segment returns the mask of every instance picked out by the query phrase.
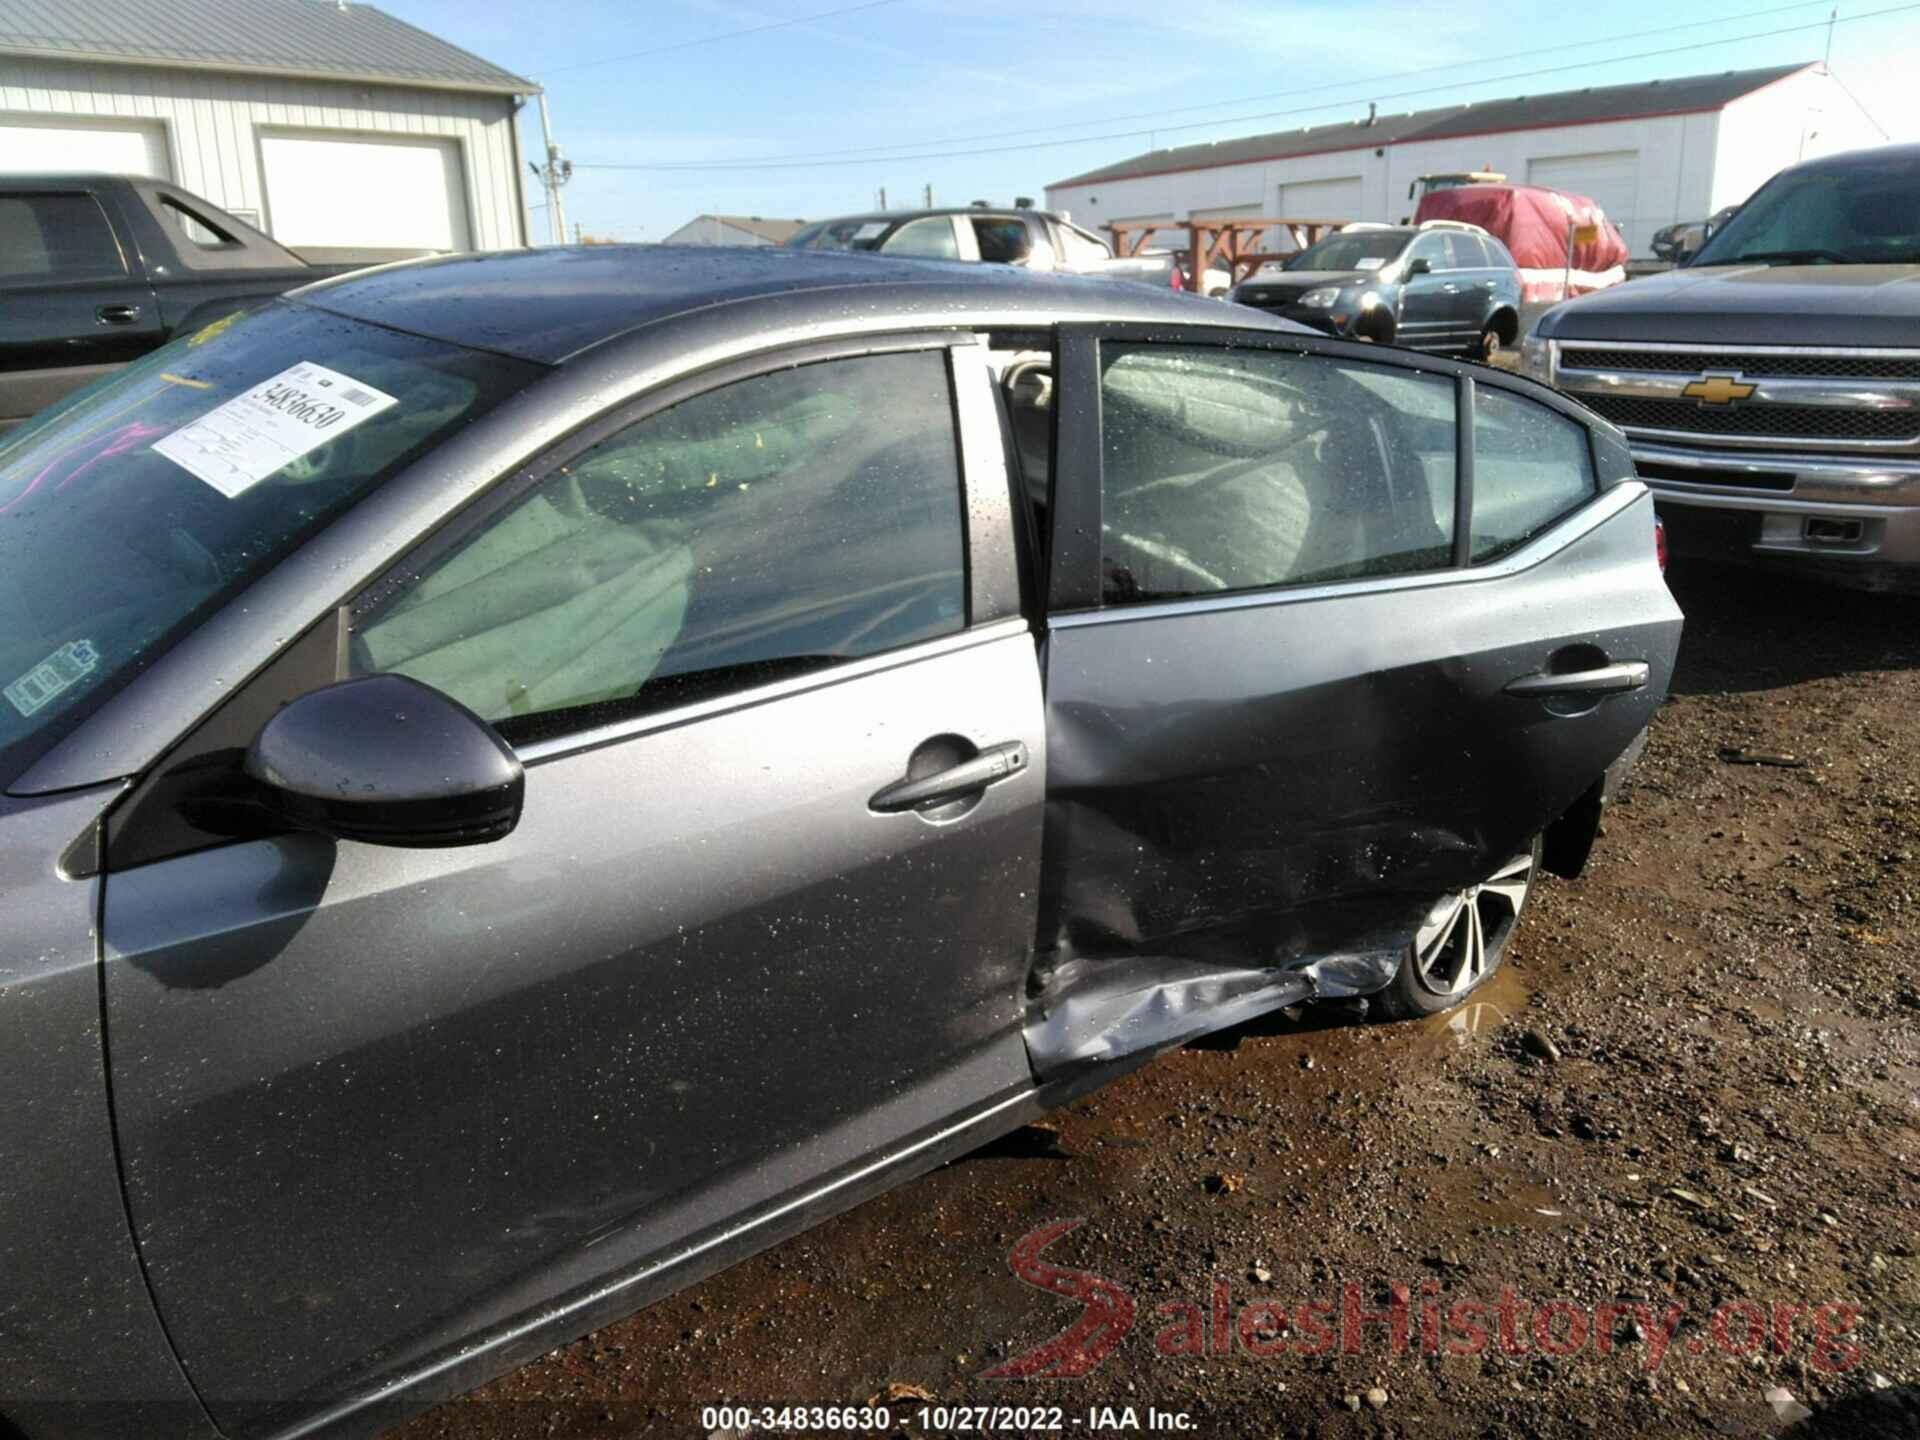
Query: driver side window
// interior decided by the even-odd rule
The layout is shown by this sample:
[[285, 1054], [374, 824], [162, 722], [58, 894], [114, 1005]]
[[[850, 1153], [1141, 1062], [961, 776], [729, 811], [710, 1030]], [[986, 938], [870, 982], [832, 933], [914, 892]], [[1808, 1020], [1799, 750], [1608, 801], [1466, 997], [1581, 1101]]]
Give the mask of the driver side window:
[[1446, 376], [1278, 351], [1150, 345], [1102, 347], [1102, 601], [1111, 605], [1446, 568], [1451, 565], [1457, 420], [1454, 382]]
[[957, 454], [944, 353], [925, 351], [827, 361], [735, 382], [649, 416], [563, 462], [537, 485], [358, 606], [350, 650], [353, 674], [402, 672], [456, 698], [519, 742], [786, 677], [958, 631], [965, 623], [963, 539]]

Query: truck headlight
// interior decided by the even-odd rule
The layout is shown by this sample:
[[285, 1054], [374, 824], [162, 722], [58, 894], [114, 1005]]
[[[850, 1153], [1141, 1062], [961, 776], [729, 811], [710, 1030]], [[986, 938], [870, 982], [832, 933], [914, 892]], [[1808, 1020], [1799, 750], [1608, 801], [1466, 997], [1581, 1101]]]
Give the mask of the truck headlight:
[[1297, 303], [1305, 308], [1330, 309], [1338, 300], [1340, 293], [1339, 287], [1324, 287], [1305, 292], [1299, 299]]
[[1521, 345], [1519, 369], [1523, 374], [1545, 384], [1553, 384], [1553, 359], [1551, 342], [1530, 334]]

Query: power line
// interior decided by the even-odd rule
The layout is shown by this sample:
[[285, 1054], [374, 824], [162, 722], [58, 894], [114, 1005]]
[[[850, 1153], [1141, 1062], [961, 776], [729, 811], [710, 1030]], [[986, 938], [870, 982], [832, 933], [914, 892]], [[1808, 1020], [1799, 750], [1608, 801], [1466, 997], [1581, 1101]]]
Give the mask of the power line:
[[[1244, 104], [1291, 98], [1460, 70], [1460, 61], [1284, 91], [1240, 96], [1216, 101], [1068, 122], [1061, 129], [1130, 122]], [[1758, 20], [1795, 10], [1827, 6], [1830, 0], [1798, 0], [1794, 3], [1763, 10], [1561, 44], [1470, 61], [1473, 67], [1502, 64], [1544, 55], [1620, 43], [1697, 28]], [[688, 169], [836, 159], [878, 155], [898, 158], [903, 150], [940, 145], [948, 141], [931, 140], [924, 142], [898, 142], [890, 145], [790, 153], [728, 161], [688, 162]], [[972, 135], [968, 140], [977, 142], [1032, 135], [1031, 127]], [[1228, 122], [1204, 121], [1201, 125]], [[1169, 129], [1195, 128], [1175, 126]]]
[[[1350, 100], [1166, 126], [1014, 144], [920, 153], [893, 153], [865, 158], [734, 162], [576, 163], [578, 169], [662, 172], [697, 172], [834, 168], [891, 163], [906, 163], [1033, 151], [1075, 145], [1141, 138], [1165, 131], [1179, 131], [1250, 123], [1346, 108], [1356, 102]], [[1375, 100], [1393, 100], [1582, 70], [1598, 64], [1611, 64], [1658, 58], [1749, 41], [1824, 29], [1833, 21], [1823, 19], [1817, 22], [1626, 55], [1511, 73], [1476, 80], [1404, 90], [1375, 96]], [[1911, 3], [1840, 17], [1836, 23], [1850, 23], [1919, 10], [1920, 3]]]
[[734, 30], [622, 55], [605, 57], [569, 65], [546, 68], [539, 73], [541, 77], [574, 71], [585, 68], [646, 58], [731, 39], [754, 35], [870, 10], [898, 3], [902, 0], [866, 0], [864, 3]]

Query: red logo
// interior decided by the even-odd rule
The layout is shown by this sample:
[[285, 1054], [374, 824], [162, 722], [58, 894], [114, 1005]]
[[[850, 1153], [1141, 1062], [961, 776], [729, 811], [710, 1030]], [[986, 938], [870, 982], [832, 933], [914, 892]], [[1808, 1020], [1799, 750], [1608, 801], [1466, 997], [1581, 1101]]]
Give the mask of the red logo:
[[1022, 1282], [1085, 1306], [1079, 1318], [1053, 1338], [982, 1373], [981, 1379], [1076, 1378], [1092, 1372], [1131, 1330], [1137, 1308], [1129, 1293], [1114, 1282], [1088, 1272], [1052, 1265], [1040, 1256], [1050, 1244], [1085, 1223], [1083, 1217], [1051, 1222], [1024, 1235], [1009, 1254], [1009, 1267]]

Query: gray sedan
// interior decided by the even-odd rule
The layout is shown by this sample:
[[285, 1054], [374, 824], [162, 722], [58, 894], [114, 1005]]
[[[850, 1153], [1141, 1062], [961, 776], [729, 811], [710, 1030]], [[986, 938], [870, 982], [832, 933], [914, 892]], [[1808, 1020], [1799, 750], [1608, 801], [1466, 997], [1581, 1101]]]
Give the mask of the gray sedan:
[[1199, 1033], [1312, 998], [1367, 996], [1387, 1016], [1444, 1010], [1493, 972], [1539, 867], [1578, 872], [1616, 777], [1666, 690], [1681, 622], [1657, 564], [1653, 513], [1618, 432], [1542, 387], [1504, 373], [1319, 337], [1247, 310], [1066, 277], [858, 255], [593, 249], [440, 259], [333, 281], [174, 343], [9, 435], [0, 450], [0, 1174], [0, 1415], [26, 1437], [360, 1433], [513, 1365], [981, 1143]]

